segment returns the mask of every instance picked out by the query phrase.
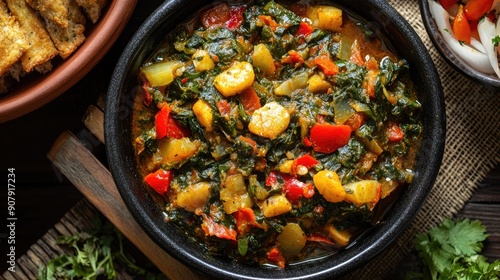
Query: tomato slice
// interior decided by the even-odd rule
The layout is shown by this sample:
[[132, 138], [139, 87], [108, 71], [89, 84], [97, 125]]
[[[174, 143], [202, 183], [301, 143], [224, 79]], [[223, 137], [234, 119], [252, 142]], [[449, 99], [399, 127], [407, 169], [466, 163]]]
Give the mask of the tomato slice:
[[172, 179], [173, 173], [171, 170], [158, 169], [158, 170], [145, 176], [145, 180], [148, 185], [161, 195], [165, 194], [169, 189], [170, 183]]
[[386, 134], [390, 142], [398, 142], [404, 139], [404, 133], [397, 123], [390, 123], [386, 131]]
[[327, 123], [319, 124], [321, 123], [317, 123], [310, 129], [310, 139], [314, 151], [322, 153], [330, 153], [334, 152], [339, 148], [345, 145], [349, 142], [351, 132], [351, 128], [347, 125], [334, 125]]
[[465, 4], [464, 9], [464, 13], [466, 18], [471, 21], [478, 20], [483, 16], [489, 12], [492, 7], [494, 0], [470, 0]]
[[242, 233], [247, 232], [248, 228], [253, 226], [258, 225], [257, 224], [254, 212], [251, 208], [242, 208], [232, 214], [236, 221], [236, 224], [238, 232]]
[[297, 36], [306, 36], [312, 34], [313, 30], [314, 32], [314, 27], [308, 23], [306, 22], [301, 22], [299, 25], [299, 27], [295, 34]]
[[452, 25], [453, 33], [456, 39], [461, 42], [465, 42], [466, 44], [470, 44], [471, 38], [471, 29], [468, 21], [465, 15], [463, 5], [459, 5], [459, 7], [456, 15], [452, 23]]
[[220, 26], [224, 25], [230, 18], [230, 9], [229, 7], [226, 3], [222, 3], [204, 12], [200, 17], [201, 22], [204, 27], [208, 29], [208, 28]]
[[225, 24], [228, 29], [233, 30], [234, 30], [240, 27], [243, 21], [243, 13], [245, 10], [245, 6], [242, 6], [238, 7], [232, 7], [229, 12], [229, 18], [226, 22]]
[[256, 110], [262, 107], [261, 106], [260, 100], [256, 92], [253, 87], [248, 87], [248, 88], [242, 91], [238, 96], [239, 99], [246, 113], [250, 115]]
[[277, 265], [284, 270], [286, 261], [281, 252], [277, 247], [273, 247], [266, 254], [269, 261]]
[[339, 73], [339, 68], [329, 57], [325, 56], [319, 56], [314, 59], [314, 63], [321, 69], [326, 76], [331, 76], [335, 75]]
[[457, 3], [459, 1], [457, 0], [439, 0], [440, 5], [445, 9], [447, 10]]
[[203, 213], [202, 215], [203, 219], [202, 225], [201, 226], [203, 230], [207, 236], [215, 236], [222, 239], [232, 240], [236, 240], [237, 234], [236, 230], [224, 226], [215, 222], [214, 220]]

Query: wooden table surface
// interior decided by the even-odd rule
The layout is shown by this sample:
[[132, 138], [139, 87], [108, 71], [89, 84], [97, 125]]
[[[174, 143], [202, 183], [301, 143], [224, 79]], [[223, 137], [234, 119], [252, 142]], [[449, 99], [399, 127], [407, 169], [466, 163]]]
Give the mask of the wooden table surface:
[[[133, 15], [124, 31], [110, 51], [96, 67], [83, 79], [64, 94], [45, 107], [20, 118], [0, 125], [0, 146], [7, 160], [1, 160], [1, 165], [4, 171], [8, 166], [16, 168], [19, 181], [17, 196], [19, 210], [17, 234], [18, 248], [16, 252], [18, 256], [22, 255], [29, 247], [58, 221], [74, 204], [82, 199], [82, 194], [47, 160], [46, 155], [52, 144], [60, 133], [66, 130], [80, 132], [83, 126], [81, 119], [87, 107], [95, 101], [98, 96], [106, 91], [110, 75], [118, 58], [126, 43], [144, 20], [162, 1], [156, 0], [139, 2]], [[500, 213], [500, 166], [496, 166], [479, 187], [470, 200], [456, 216], [479, 219], [487, 226], [490, 236], [487, 241], [483, 253], [491, 260], [500, 259], [500, 219], [498, 213]], [[401, 269], [415, 264], [415, 256], [409, 256], [401, 265]], [[102, 145], [97, 145], [93, 153], [105, 161]], [[0, 229], [0, 244], [4, 245], [7, 237], [6, 229]], [[5, 255], [2, 250], [0, 261], [0, 272], [6, 269]], [[5, 195], [4, 191], [1, 196]]]

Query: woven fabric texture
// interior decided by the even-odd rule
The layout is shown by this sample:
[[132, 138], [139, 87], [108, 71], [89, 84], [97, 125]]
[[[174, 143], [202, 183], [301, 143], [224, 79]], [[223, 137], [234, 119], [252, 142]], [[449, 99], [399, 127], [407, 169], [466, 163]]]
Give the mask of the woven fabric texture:
[[449, 66], [433, 45], [425, 29], [419, 10], [419, 0], [387, 0], [391, 5], [406, 19], [415, 30], [427, 48], [439, 73], [445, 96], [447, 124], [447, 132], [445, 150], [441, 168], [433, 188], [427, 200], [408, 229], [385, 251], [363, 267], [349, 275], [348, 279], [385, 279], [396, 272], [398, 266], [409, 253], [413, 247], [416, 234], [426, 231], [431, 227], [439, 223], [446, 217], [451, 217], [458, 212], [472, 195], [475, 189], [493, 167], [500, 162], [500, 92], [495, 92], [468, 79]]

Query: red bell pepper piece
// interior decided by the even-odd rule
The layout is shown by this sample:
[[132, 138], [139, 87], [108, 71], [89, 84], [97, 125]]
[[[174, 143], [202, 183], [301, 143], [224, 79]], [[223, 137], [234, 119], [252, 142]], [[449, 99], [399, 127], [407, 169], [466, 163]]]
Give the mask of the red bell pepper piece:
[[283, 180], [282, 192], [285, 194], [286, 198], [292, 202], [296, 202], [300, 197], [311, 198], [314, 194], [314, 187], [312, 184], [303, 182], [298, 179], [294, 176], [276, 171], [271, 171], [269, 175], [266, 179], [266, 186], [270, 187], [275, 186], [279, 183], [278, 176]]
[[310, 129], [310, 139], [314, 151], [322, 153], [330, 153], [334, 152], [339, 148], [347, 144], [350, 138], [351, 128], [347, 125], [334, 125], [327, 123], [321, 124], [317, 123]]
[[178, 139], [190, 136], [190, 131], [177, 122], [170, 114], [170, 107], [166, 103], [155, 116], [155, 122], [157, 137], [157, 139], [161, 139], [165, 137], [170, 137]]
[[397, 123], [390, 123], [386, 131], [386, 134], [390, 142], [396, 142], [401, 141], [404, 137], [404, 133]]
[[335, 75], [339, 73], [339, 67], [327, 56], [321, 55], [323, 56], [319, 56], [314, 59], [314, 63], [321, 69], [326, 76], [331, 76]]
[[233, 30], [237, 29], [242, 24], [243, 20], [243, 13], [245, 10], [245, 6], [242, 6], [238, 7], [234, 7], [230, 9], [229, 14], [229, 19], [225, 24], [228, 29]]
[[299, 28], [297, 30], [295, 35], [298, 36], [307, 36], [311, 34], [314, 30], [314, 27], [308, 23], [306, 22], [302, 22], [299, 24]]
[[277, 265], [284, 270], [286, 261], [281, 252], [277, 247], [273, 247], [266, 254], [269, 261]]
[[158, 169], [158, 170], [145, 176], [145, 180], [148, 185], [161, 195], [165, 194], [169, 189], [170, 183], [172, 179], [173, 173], [171, 170]]
[[239, 99], [246, 113], [250, 115], [256, 110], [262, 107], [261, 106], [260, 100], [256, 92], [253, 87], [248, 87], [248, 88], [242, 91], [238, 96]]
[[277, 171], [271, 171], [267, 178], [266, 177], [265, 185], [269, 187], [271, 187], [277, 184], [278, 182]]
[[229, 20], [230, 16], [230, 10], [229, 6], [225, 3], [222, 3], [204, 12], [200, 17], [201, 22], [205, 28], [208, 28], [222, 26]]
[[237, 234], [236, 230], [229, 228], [217, 223], [211, 218], [206, 215], [207, 214], [202, 214], [203, 220], [202, 224], [201, 226], [207, 236], [215, 236], [222, 239], [235, 240], [236, 240]]
[[305, 154], [294, 160], [291, 167], [291, 174], [297, 174], [299, 168], [302, 166], [308, 169], [318, 164], [318, 162], [315, 158], [308, 154]]

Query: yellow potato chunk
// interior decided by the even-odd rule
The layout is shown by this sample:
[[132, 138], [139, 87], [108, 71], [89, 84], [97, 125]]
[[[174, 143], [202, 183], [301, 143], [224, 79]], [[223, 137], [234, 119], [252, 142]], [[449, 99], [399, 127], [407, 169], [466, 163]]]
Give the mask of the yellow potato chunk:
[[177, 165], [183, 162], [192, 156], [196, 154], [201, 144], [201, 140], [197, 140], [191, 141], [189, 138], [185, 137], [180, 139], [169, 138], [165, 138], [160, 141], [159, 146], [160, 151], [162, 158], [162, 163], [169, 165]]
[[290, 122], [290, 115], [288, 111], [282, 106], [276, 102], [271, 102], [266, 104], [262, 107], [254, 111], [251, 118], [250, 122], [248, 126], [249, 131], [255, 134], [266, 138], [273, 139], [277, 137], [281, 133], [286, 130]]
[[346, 191], [342, 185], [338, 176], [336, 172], [327, 170], [322, 170], [318, 172], [318, 173], [314, 175], [313, 180], [316, 188], [319, 192], [327, 201], [335, 203], [340, 202], [344, 200], [346, 196]]
[[240, 174], [235, 174], [227, 177], [220, 191], [220, 198], [223, 202], [224, 209], [226, 213], [231, 214], [237, 211], [242, 208], [249, 208], [253, 206], [253, 200], [249, 195], [245, 184], [243, 176]]
[[324, 6], [318, 5], [320, 6], [313, 6], [308, 8], [307, 11], [306, 16], [311, 20], [313, 25], [321, 29], [328, 30], [335, 32], [340, 32], [343, 21], [342, 20], [342, 10], [338, 8], [331, 6]]
[[181, 61], [163, 61], [156, 63], [141, 68], [142, 73], [146, 78], [151, 86], [155, 87], [156, 86], [165, 86], [170, 84], [178, 74], [176, 71], [184, 65]]
[[214, 85], [219, 92], [226, 97], [233, 96], [239, 93], [245, 89], [251, 86], [254, 80], [255, 76], [252, 65], [248, 62], [237, 62], [226, 70], [215, 77], [214, 81]]
[[348, 245], [351, 237], [351, 233], [346, 230], [340, 230], [336, 229], [332, 224], [328, 228], [329, 237], [340, 247], [344, 247]]
[[280, 215], [288, 212], [292, 210], [292, 205], [284, 195], [275, 195], [270, 197], [260, 205], [261, 210], [265, 218], [266, 217], [272, 217]]
[[344, 187], [347, 193], [345, 199], [345, 201], [353, 203], [359, 206], [364, 204], [368, 204], [371, 208], [377, 203], [380, 198], [381, 190], [381, 186], [379, 182], [375, 180], [364, 180], [355, 182], [344, 185]]
[[193, 105], [192, 109], [199, 123], [204, 127], [205, 127], [206, 131], [212, 131], [213, 129], [213, 118], [212, 107], [205, 101], [200, 99]]
[[253, 65], [261, 70], [266, 74], [271, 75], [275, 73], [276, 67], [274, 63], [274, 60], [269, 50], [266, 46], [265, 44], [259, 44], [255, 46], [254, 45], [254, 50], [252, 56], [252, 61]]
[[305, 245], [307, 240], [305, 234], [299, 224], [295, 223], [287, 223], [283, 230], [277, 237], [278, 243], [279, 241], [279, 246], [285, 256], [294, 256], [300, 253], [300, 252]]
[[200, 72], [209, 70], [214, 69], [215, 65], [208, 52], [205, 50], [198, 49], [193, 55], [192, 58], [194, 66], [196, 71]]
[[207, 202], [209, 198], [210, 194], [210, 183], [206, 182], [200, 182], [189, 186], [177, 193], [177, 205], [185, 209], [186, 211], [193, 212], [197, 209], [203, 207]]
[[327, 81], [323, 79], [323, 77], [317, 74], [315, 74], [309, 78], [308, 85], [308, 90], [312, 93], [320, 93], [328, 91], [329, 88], [331, 88], [331, 84]]

